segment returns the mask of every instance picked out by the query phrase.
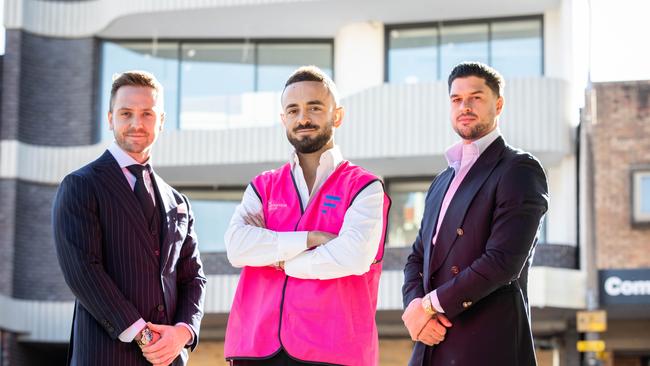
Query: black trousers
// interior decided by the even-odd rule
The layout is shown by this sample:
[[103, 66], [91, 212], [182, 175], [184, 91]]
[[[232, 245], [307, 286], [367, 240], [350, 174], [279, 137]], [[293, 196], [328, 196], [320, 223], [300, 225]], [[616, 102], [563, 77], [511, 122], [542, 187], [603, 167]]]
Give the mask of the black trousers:
[[290, 357], [284, 349], [281, 349], [276, 355], [268, 359], [254, 360], [236, 360], [232, 361], [231, 365], [236, 366], [319, 366], [319, 364], [315, 364], [302, 362], [296, 360]]

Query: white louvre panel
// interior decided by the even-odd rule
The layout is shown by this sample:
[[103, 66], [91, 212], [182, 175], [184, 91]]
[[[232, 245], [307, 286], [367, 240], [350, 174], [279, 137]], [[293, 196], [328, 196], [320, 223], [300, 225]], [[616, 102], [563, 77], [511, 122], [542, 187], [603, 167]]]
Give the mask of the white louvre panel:
[[[342, 102], [347, 111], [343, 126], [337, 132], [336, 139], [347, 158], [352, 160], [365, 159], [403, 158], [406, 165], [412, 156], [427, 156], [441, 159], [446, 148], [457, 140], [450, 126], [446, 83], [440, 82], [408, 85], [381, 85], [345, 98]], [[505, 139], [512, 145], [534, 153], [544, 161], [549, 157], [558, 158], [571, 153], [571, 130], [567, 100], [568, 86], [564, 81], [545, 78], [531, 78], [510, 80], [505, 91], [506, 105], [500, 124]], [[287, 160], [290, 150], [283, 127], [278, 123], [272, 126], [199, 131], [164, 131], [154, 148], [155, 165], [159, 167], [220, 166], [283, 162]], [[58, 183], [65, 175], [99, 156], [108, 144], [107, 142], [92, 146], [72, 147], [50, 147], [29, 145], [10, 140], [0, 141], [0, 178], [14, 178], [43, 183]]]

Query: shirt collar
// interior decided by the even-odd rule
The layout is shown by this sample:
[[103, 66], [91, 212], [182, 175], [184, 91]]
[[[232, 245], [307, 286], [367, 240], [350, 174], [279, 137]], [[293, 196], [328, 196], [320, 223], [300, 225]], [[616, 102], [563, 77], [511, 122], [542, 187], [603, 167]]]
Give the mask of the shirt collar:
[[[319, 162], [319, 166], [327, 166], [333, 169], [337, 167], [343, 161], [343, 157], [339, 145], [334, 145], [333, 147], [323, 152], [320, 157]], [[299, 165], [299, 160], [298, 155], [295, 151], [292, 152], [290, 161], [292, 165], [292, 169]]]
[[141, 165], [145, 165], [147, 164], [151, 165], [151, 156], [145, 163], [141, 164], [138, 162], [121, 148], [114, 140], [108, 148], [108, 150], [116, 160], [121, 168], [125, 168], [131, 165], [137, 164]]
[[501, 134], [500, 130], [497, 126], [493, 131], [473, 142], [467, 145], [460, 141], [449, 147], [445, 152], [445, 156], [449, 165], [455, 169], [460, 165], [464, 153], [470, 153], [478, 158]]

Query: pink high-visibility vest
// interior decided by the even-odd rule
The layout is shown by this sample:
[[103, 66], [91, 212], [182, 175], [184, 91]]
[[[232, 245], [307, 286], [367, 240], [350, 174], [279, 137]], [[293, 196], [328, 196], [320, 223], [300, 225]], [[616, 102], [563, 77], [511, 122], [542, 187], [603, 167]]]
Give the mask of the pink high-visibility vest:
[[[362, 275], [353, 275], [331, 280], [308, 280], [289, 277], [283, 271], [270, 267], [243, 267], [229, 317], [225, 341], [225, 355], [227, 359], [264, 359], [274, 355], [282, 348], [292, 357], [301, 361], [340, 365], [373, 366], [378, 364], [378, 336], [375, 317], [379, 279], [384, 248], [384, 242], [390, 199], [385, 194], [383, 212], [383, 231], [378, 251], [369, 271]], [[360, 192], [378, 178], [359, 167], [343, 161], [325, 182], [307, 206], [303, 208], [291, 171], [291, 165], [287, 164], [279, 169], [261, 174], [251, 182], [262, 203], [265, 221], [268, 229], [281, 232], [318, 230], [338, 235], [346, 211]]]

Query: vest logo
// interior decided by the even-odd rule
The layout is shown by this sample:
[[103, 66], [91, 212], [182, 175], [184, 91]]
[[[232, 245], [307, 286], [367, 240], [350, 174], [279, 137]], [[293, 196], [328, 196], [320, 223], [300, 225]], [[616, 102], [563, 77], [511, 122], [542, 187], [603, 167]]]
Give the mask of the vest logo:
[[283, 202], [279, 202], [269, 201], [267, 205], [268, 207], [268, 211], [272, 211], [280, 209], [285, 208], [288, 206], [287, 204]]
[[321, 211], [324, 215], [328, 213], [328, 208], [336, 208], [337, 204], [341, 203], [341, 197], [332, 195], [325, 195], [325, 200], [323, 204], [323, 207]]

